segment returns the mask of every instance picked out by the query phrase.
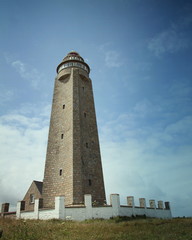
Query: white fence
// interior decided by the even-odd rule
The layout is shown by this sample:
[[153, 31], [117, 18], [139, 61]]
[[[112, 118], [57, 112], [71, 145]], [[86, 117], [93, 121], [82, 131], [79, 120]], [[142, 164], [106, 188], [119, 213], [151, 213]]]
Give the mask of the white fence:
[[81, 221], [87, 219], [93, 219], [100, 218], [107, 219], [118, 216], [125, 216], [129, 217], [136, 216], [143, 216], [155, 218], [160, 218], [164, 219], [168, 218], [172, 218], [169, 202], [165, 202], [165, 207], [163, 207], [163, 202], [161, 201], [158, 202], [158, 208], [157, 208], [154, 200], [149, 201], [151, 207], [146, 207], [145, 198], [138, 199], [140, 200], [140, 207], [134, 206], [134, 197], [127, 197], [127, 201], [128, 205], [124, 206], [120, 205], [120, 199], [118, 194], [111, 194], [110, 197], [111, 201], [111, 205], [108, 205], [100, 207], [92, 206], [92, 199], [91, 195], [87, 194], [88, 195], [84, 195], [84, 199], [85, 205], [77, 206], [73, 206], [69, 207], [65, 205], [63, 196], [55, 197], [55, 209], [39, 209], [39, 199], [35, 199], [34, 211], [21, 211], [21, 202], [17, 202], [17, 208], [16, 217], [24, 219], [55, 219], [74, 220]]

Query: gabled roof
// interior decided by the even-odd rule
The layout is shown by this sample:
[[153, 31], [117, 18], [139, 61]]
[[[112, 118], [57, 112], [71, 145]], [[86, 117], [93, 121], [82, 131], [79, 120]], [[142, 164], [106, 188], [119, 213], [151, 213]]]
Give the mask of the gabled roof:
[[32, 182], [34, 182], [37, 187], [37, 188], [42, 195], [43, 182], [33, 180], [35, 181]]

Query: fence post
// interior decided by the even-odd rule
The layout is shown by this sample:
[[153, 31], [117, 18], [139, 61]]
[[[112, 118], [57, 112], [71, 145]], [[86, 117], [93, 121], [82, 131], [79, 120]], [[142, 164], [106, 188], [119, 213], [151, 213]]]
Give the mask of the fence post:
[[155, 200], [149, 200], [150, 208], [156, 209], [156, 207]]
[[127, 199], [127, 205], [130, 207], [132, 207], [132, 215], [135, 216], [135, 208], [134, 197], [132, 196], [128, 196]]
[[159, 209], [163, 209], [163, 201], [158, 201], [158, 207]]
[[88, 219], [92, 219], [93, 215], [92, 210], [92, 198], [91, 194], [86, 194], [84, 195], [84, 199], [86, 210], [86, 214], [85, 218]]
[[120, 199], [119, 194], [111, 194], [110, 197], [110, 199], [112, 207], [112, 213], [113, 217], [120, 216]]
[[39, 219], [39, 199], [35, 199], [34, 211], [35, 219]]
[[55, 197], [55, 218], [58, 219], [65, 219], [65, 207], [64, 200], [64, 196], [59, 196]]
[[20, 219], [21, 217], [21, 201], [20, 201], [18, 202], [17, 203], [16, 216], [17, 219]]

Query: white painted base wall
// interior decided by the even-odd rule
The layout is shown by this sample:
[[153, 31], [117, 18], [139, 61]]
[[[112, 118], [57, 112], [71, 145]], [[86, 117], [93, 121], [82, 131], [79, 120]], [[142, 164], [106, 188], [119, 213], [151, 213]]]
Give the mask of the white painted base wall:
[[[47, 210], [43, 209], [39, 209], [39, 199], [36, 199], [35, 202], [34, 211], [27, 212], [25, 211], [21, 211], [21, 202], [18, 202], [16, 215], [17, 219], [40, 219], [44, 220], [51, 219], [56, 219], [71, 220], [82, 221], [88, 219], [95, 219], [99, 218], [108, 219], [118, 216], [125, 216], [129, 217], [136, 216], [143, 216], [155, 218], [160, 218], [164, 219], [168, 218], [172, 218], [171, 211], [168, 203], [169, 209], [161, 207], [162, 208], [156, 208], [154, 200], [149, 200], [153, 202], [152, 207], [146, 207], [146, 204], [139, 207], [134, 207], [134, 201], [133, 197], [129, 197], [128, 198], [128, 205], [124, 206], [120, 206], [120, 199], [118, 194], [111, 194], [111, 205], [100, 207], [92, 207], [92, 200], [91, 195], [85, 195], [84, 198], [85, 206], [73, 207], [65, 207], [64, 201], [64, 197], [60, 196], [55, 198], [55, 209], [51, 209]], [[130, 203], [130, 198], [132, 199]]]

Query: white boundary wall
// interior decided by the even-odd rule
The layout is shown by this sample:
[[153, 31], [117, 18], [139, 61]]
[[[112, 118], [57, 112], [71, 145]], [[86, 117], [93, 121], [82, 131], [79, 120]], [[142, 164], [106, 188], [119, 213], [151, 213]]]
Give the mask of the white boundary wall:
[[34, 211], [26, 212], [28, 211], [21, 211], [21, 202], [17, 202], [17, 210], [16, 215], [17, 219], [41, 219], [45, 220], [50, 219], [54, 219], [73, 220], [82, 221], [86, 219], [95, 219], [100, 218], [107, 219], [118, 216], [125, 216], [129, 217], [138, 216], [143, 216], [155, 218], [160, 218], [164, 219], [168, 218], [172, 218], [169, 202], [165, 203], [166, 208], [163, 208], [162, 200], [158, 202], [158, 208], [156, 208], [155, 201], [150, 199], [150, 208], [146, 206], [145, 199], [143, 198], [140, 199], [140, 207], [135, 206], [133, 197], [127, 197], [128, 205], [124, 206], [120, 205], [120, 201], [119, 194], [111, 194], [110, 199], [112, 204], [100, 207], [96, 207], [92, 206], [92, 199], [91, 195], [87, 194], [84, 197], [85, 206], [79, 206], [65, 207], [64, 198], [63, 196], [55, 197], [55, 209], [39, 209], [39, 199], [35, 199]]

